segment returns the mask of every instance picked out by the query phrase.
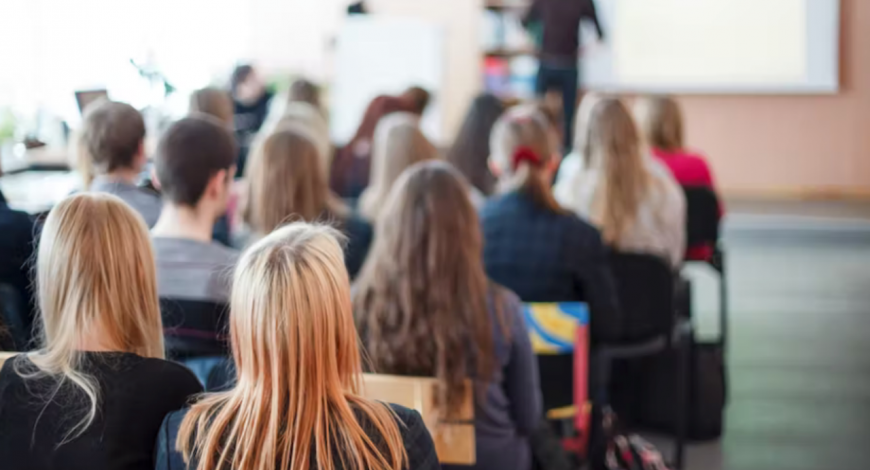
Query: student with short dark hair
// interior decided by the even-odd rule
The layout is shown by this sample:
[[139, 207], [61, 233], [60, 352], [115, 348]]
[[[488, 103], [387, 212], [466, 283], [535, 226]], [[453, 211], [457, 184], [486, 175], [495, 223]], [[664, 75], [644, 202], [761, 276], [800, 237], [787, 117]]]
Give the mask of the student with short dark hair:
[[172, 125], [161, 137], [155, 160], [156, 180], [161, 189], [164, 201], [163, 213], [152, 231], [157, 267], [158, 288], [160, 297], [225, 303], [228, 299], [230, 287], [229, 273], [238, 256], [238, 252], [213, 241], [212, 237], [214, 222], [225, 214], [235, 168], [236, 150], [231, 133], [216, 120], [204, 116], [181, 119]]
[[100, 101], [89, 106], [85, 112], [84, 120], [79, 139], [80, 149], [80, 169], [85, 176], [86, 183], [90, 191], [103, 192], [116, 195], [142, 215], [147, 225], [152, 228], [160, 215], [161, 205], [160, 197], [152, 191], [137, 186], [137, 182], [147, 162], [144, 146], [146, 131], [144, 120], [139, 112], [129, 104], [111, 101]]
[[49, 212], [40, 240], [36, 264], [36, 286], [40, 315], [40, 343], [37, 349], [5, 361], [0, 372], [0, 462], [4, 469], [29, 470], [148, 470], [155, 468], [154, 449], [163, 416], [184, 406], [192, 396], [203, 391], [195, 376], [182, 366], [164, 360], [163, 331], [157, 293], [153, 255], [147, 229], [141, 217], [114, 195], [82, 192], [62, 201]]

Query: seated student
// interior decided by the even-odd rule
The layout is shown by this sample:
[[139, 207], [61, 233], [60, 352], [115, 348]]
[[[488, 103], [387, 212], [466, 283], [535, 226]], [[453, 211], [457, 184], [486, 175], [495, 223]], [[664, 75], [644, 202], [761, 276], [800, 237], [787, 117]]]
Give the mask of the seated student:
[[576, 151], [583, 157], [574, 174], [567, 172], [561, 174], [555, 190], [557, 201], [589, 220], [601, 230], [605, 243], [620, 251], [646, 253], [663, 256], [675, 270], [680, 266], [685, 252], [685, 226], [686, 208], [684, 194], [667, 169], [647, 155], [633, 118], [622, 102], [615, 98], [603, 98], [592, 108], [584, 138], [586, 148]]
[[393, 113], [404, 112], [420, 117], [424, 114], [430, 100], [430, 94], [425, 90], [419, 87], [411, 87], [399, 96], [390, 96], [384, 95], [374, 98], [367, 108], [357, 131], [351, 141], [338, 150], [330, 175], [330, 187], [343, 198], [356, 199], [369, 184], [369, 178], [372, 171], [372, 148], [376, 128], [383, 117]]
[[495, 192], [495, 179], [488, 166], [488, 160], [490, 153], [489, 143], [492, 127], [504, 111], [505, 107], [499, 98], [491, 94], [486, 93], [478, 96], [473, 102], [458, 133], [453, 145], [447, 153], [446, 160], [453, 164], [468, 180], [477, 193], [481, 200]]
[[239, 154], [237, 165], [237, 176], [243, 176], [249, 150], [257, 133], [267, 117], [270, 102], [273, 96], [253, 66], [246, 64], [235, 67], [230, 80], [230, 91], [234, 104], [234, 126]]
[[202, 390], [195, 376], [183, 367], [163, 360], [163, 340], [152, 249], [143, 219], [115, 196], [81, 192], [62, 201], [49, 214], [40, 239], [36, 269], [42, 345], [36, 350], [4, 362], [0, 377], [0, 463], [10, 468], [32, 470], [150, 470], [154, 468], [154, 446], [163, 416], [184, 406], [191, 397]]
[[295, 220], [331, 222], [348, 237], [348, 241], [345, 252], [347, 269], [352, 277], [356, 275], [365, 259], [373, 236], [371, 226], [353, 213], [336, 197], [331, 193], [327, 184], [326, 170], [309, 130], [296, 125], [284, 125], [261, 141], [252, 153], [246, 177], [247, 181], [247, 194], [242, 209], [243, 226], [236, 238], [236, 245], [241, 248], [266, 235], [282, 225]]
[[245, 251], [235, 271], [230, 320], [230, 333], [238, 380], [234, 387], [224, 392], [207, 395], [189, 409], [167, 415], [157, 443], [157, 470], [270, 469], [308, 470], [325, 469], [439, 470], [433, 442], [418, 412], [362, 398], [360, 387], [361, 361], [351, 308], [350, 287], [337, 232], [328, 227], [297, 223], [279, 228]]
[[119, 197], [141, 214], [148, 227], [152, 227], [159, 217], [162, 205], [159, 195], [147, 189], [138, 187], [136, 184], [147, 162], [144, 148], [145, 126], [142, 116], [136, 109], [126, 103], [102, 101], [89, 106], [86, 110], [79, 140], [81, 156], [82, 171], [85, 175], [90, 191], [109, 193]]
[[191, 95], [189, 109], [190, 114], [203, 114], [211, 116], [219, 120], [222, 125], [230, 130], [234, 130], [234, 103], [230, 94], [222, 89], [211, 87], [208, 87], [194, 91]]
[[590, 305], [592, 337], [597, 341], [619, 339], [621, 324], [614, 282], [606, 261], [606, 250], [596, 229], [560, 206], [553, 197], [549, 184], [558, 165], [560, 148], [553, 148], [546, 120], [535, 108], [522, 107], [510, 110], [495, 124], [491, 144], [491, 163], [498, 178], [500, 195], [489, 200], [480, 212], [484, 236], [484, 259], [487, 273], [492, 279], [516, 292], [524, 302], [560, 302], [583, 301]]
[[429, 377], [436, 377], [440, 382], [438, 402], [446, 405], [441, 412], [443, 419], [450, 420], [462, 404], [465, 393], [464, 381], [471, 378], [484, 387], [475, 402], [476, 469], [530, 470], [532, 466], [529, 438], [543, 414], [537, 368], [518, 296], [487, 279], [482, 260], [483, 241], [477, 215], [468, 196], [467, 184], [457, 171], [444, 162], [419, 163], [407, 170], [397, 182], [378, 221], [377, 236], [373, 252], [355, 286], [354, 305], [357, 327], [373, 369], [380, 373]]
[[415, 163], [439, 158], [438, 151], [427, 139], [419, 128], [419, 117], [409, 113], [394, 113], [381, 120], [377, 127], [374, 138], [371, 166], [372, 179], [370, 184], [361, 195], [359, 201], [359, 210], [363, 217], [370, 221], [376, 221], [379, 212], [384, 205], [392, 188], [393, 184], [406, 169]]
[[164, 201], [162, 213], [152, 232], [157, 268], [158, 291], [161, 298], [196, 300], [224, 303], [228, 301], [230, 289], [230, 272], [238, 257], [238, 252], [213, 241], [212, 237], [214, 222], [225, 214], [235, 168], [236, 152], [233, 135], [216, 120], [204, 116], [181, 119], [169, 127], [161, 137], [155, 157], [156, 179], [160, 187]]
[[[35, 248], [34, 238], [35, 228], [34, 223], [29, 214], [11, 209], [8, 204], [1, 190], [0, 193], [0, 261], [0, 284], [5, 284], [14, 291], [20, 301], [21, 317], [17, 319], [19, 324], [5, 324], [5, 332], [0, 332], [0, 336], [11, 342], [7, 345], [16, 348], [6, 350], [25, 350], [31, 338], [34, 309], [32, 303], [32, 296], [29, 263]], [[0, 294], [0, 304], [11, 301]], [[0, 324], [4, 319], [0, 315]], [[10, 344], [17, 338], [16, 344]], [[0, 176], [2, 176], [2, 168], [0, 168]], [[0, 313], [4, 308], [0, 306]]]

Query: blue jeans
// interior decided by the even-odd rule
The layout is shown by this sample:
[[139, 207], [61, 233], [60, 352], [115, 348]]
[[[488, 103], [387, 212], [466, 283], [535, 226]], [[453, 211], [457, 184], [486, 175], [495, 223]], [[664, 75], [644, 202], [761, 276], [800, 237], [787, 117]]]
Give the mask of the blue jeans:
[[563, 104], [564, 138], [564, 149], [567, 153], [573, 147], [573, 123], [576, 110], [579, 82], [579, 70], [576, 65], [572, 66], [553, 65], [542, 63], [539, 69], [536, 82], [536, 93], [541, 96], [554, 89], [558, 90], [562, 94]]

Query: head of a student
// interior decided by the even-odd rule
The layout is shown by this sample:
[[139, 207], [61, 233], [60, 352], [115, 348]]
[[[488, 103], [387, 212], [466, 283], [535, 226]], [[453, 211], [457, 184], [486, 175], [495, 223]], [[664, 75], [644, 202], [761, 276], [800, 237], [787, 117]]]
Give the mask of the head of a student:
[[585, 94], [579, 105], [576, 115], [574, 138], [574, 152], [583, 158], [588, 154], [588, 147], [591, 115], [597, 104], [606, 97], [598, 92], [590, 92]]
[[536, 106], [517, 106], [509, 110], [496, 122], [492, 132], [490, 144], [491, 151], [490, 166], [494, 174], [498, 179], [498, 188], [500, 192], [520, 192], [529, 196], [542, 207], [557, 212], [562, 212], [561, 206], [555, 201], [551, 189], [551, 182], [560, 162], [558, 147], [554, 148], [550, 124]]
[[[490, 287], [482, 262], [482, 235], [477, 214], [469, 198], [467, 181], [447, 162], [432, 161], [416, 164], [405, 172], [396, 183], [377, 221], [375, 241], [358, 281], [354, 304], [358, 328], [367, 335], [368, 354], [375, 370], [393, 374], [439, 377], [441, 402], [448, 406], [441, 411], [449, 414], [458, 411], [465, 393], [464, 380], [472, 376], [486, 380], [492, 373], [492, 325], [487, 308], [487, 293]], [[468, 357], [475, 357], [478, 370], [469, 370]]]
[[289, 102], [299, 102], [306, 103], [312, 106], [317, 110], [321, 109], [320, 87], [313, 82], [303, 78], [294, 81], [290, 87], [288, 97]]
[[52, 209], [46, 220], [40, 239], [36, 263], [36, 287], [39, 310], [40, 348], [28, 355], [37, 370], [19, 370], [24, 377], [53, 376], [81, 390], [86, 398], [81, 415], [75, 415], [67, 432], [67, 440], [84, 431], [94, 419], [100, 394], [96, 379], [81, 369], [82, 353], [86, 351], [132, 353], [146, 357], [163, 358], [163, 336], [155, 276], [155, 263], [147, 226], [136, 212], [115, 196], [99, 193], [80, 193], [63, 200]]
[[343, 215], [346, 209], [331, 197], [325, 168], [319, 151], [310, 130], [302, 126], [288, 124], [280, 126], [258, 143], [249, 160], [245, 175], [248, 183], [248, 193], [242, 217], [255, 234], [265, 235], [295, 217], [310, 222]]
[[235, 172], [236, 150], [233, 136], [227, 128], [211, 116], [201, 115], [184, 118], [172, 124], [162, 135], [158, 145], [155, 161], [155, 174], [165, 203], [183, 209], [191, 211], [196, 215], [212, 222], [225, 213]]
[[399, 98], [406, 103], [408, 111], [421, 117], [425, 112], [431, 100], [431, 94], [423, 88], [418, 86], [412, 86], [404, 91]]
[[211, 116], [220, 121], [223, 125], [229, 129], [233, 129], [234, 123], [234, 107], [231, 95], [225, 91], [221, 89], [213, 87], [209, 87], [193, 91], [190, 98], [189, 110], [191, 114], [203, 114]]
[[601, 170], [604, 180], [594, 197], [591, 217], [601, 229], [604, 241], [615, 244], [633, 221], [639, 206], [650, 182], [644, 165], [642, 141], [633, 117], [622, 101], [616, 98], [602, 98], [594, 107], [590, 113], [588, 141], [587, 166]]
[[651, 147], [668, 152], [676, 152], [684, 149], [684, 128], [682, 112], [679, 104], [674, 98], [667, 96], [648, 96], [637, 99], [634, 111], [639, 126], [646, 140]]
[[230, 82], [230, 90], [234, 99], [243, 103], [249, 103], [257, 101], [265, 92], [265, 84], [253, 66], [249, 64], [243, 64], [235, 67], [231, 75]]
[[363, 216], [373, 221], [383, 205], [394, 183], [405, 169], [416, 163], [438, 158], [438, 151], [428, 140], [419, 128], [419, 116], [408, 113], [392, 113], [381, 119], [377, 126], [373, 141], [373, 149], [371, 165], [371, 178], [369, 187], [365, 190], [360, 200], [360, 211]]
[[138, 174], [144, 167], [147, 161], [144, 149], [144, 140], [146, 133], [145, 123], [140, 112], [128, 104], [114, 101], [103, 100], [92, 104], [86, 109], [79, 137], [81, 168], [87, 180], [97, 176], [111, 176], [120, 174], [131, 175]]
[[492, 193], [492, 178], [487, 161], [490, 154], [490, 137], [493, 126], [505, 109], [501, 100], [494, 95], [486, 93], [479, 96], [474, 100], [467, 114], [454, 143], [447, 155], [447, 160], [459, 169], [468, 179], [470, 183], [485, 194]]
[[[187, 461], [193, 456], [198, 462], [197, 470], [221, 468], [308, 470], [316, 458], [316, 468], [333, 469], [338, 467], [400, 470], [407, 462], [397, 424], [385, 405], [360, 398], [361, 362], [351, 307], [349, 278], [344, 265], [342, 248], [333, 229], [304, 223], [295, 223], [280, 228], [257, 242], [245, 252], [236, 267], [231, 298], [230, 341], [237, 372], [237, 384], [228, 391], [208, 396], [193, 406], [181, 426], [178, 443]], [[383, 438], [383, 446], [374, 446], [358, 424], [354, 412], [367, 414]]]

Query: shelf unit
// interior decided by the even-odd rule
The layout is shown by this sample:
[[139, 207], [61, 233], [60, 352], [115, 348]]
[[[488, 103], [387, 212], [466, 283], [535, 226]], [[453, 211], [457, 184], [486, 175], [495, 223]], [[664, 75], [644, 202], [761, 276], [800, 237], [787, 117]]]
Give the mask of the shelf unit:
[[489, 43], [484, 45], [482, 56], [483, 71], [486, 90], [508, 101], [524, 100], [531, 98], [533, 94], [534, 72], [537, 67], [537, 51], [533, 44], [522, 37], [525, 33], [518, 22], [531, 5], [532, 0], [484, 0], [484, 19], [490, 31]]

